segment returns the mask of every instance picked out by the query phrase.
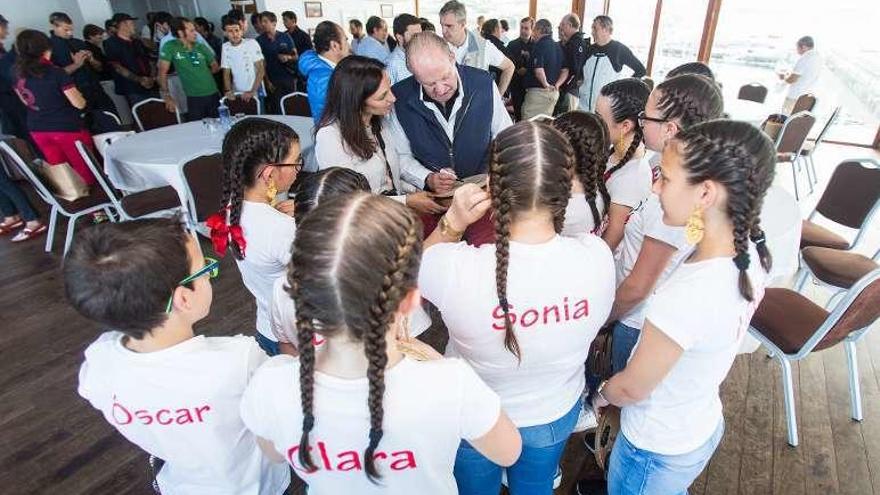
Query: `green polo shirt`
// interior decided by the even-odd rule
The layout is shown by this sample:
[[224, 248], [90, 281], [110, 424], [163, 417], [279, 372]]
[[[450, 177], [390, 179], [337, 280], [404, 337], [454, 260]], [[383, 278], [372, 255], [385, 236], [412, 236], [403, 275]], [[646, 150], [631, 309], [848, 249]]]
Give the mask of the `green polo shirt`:
[[218, 93], [218, 89], [210, 67], [214, 60], [214, 56], [209, 49], [199, 43], [195, 43], [190, 50], [177, 38], [166, 43], [161, 50], [160, 59], [173, 64], [181, 81], [185, 94], [191, 97], [209, 96]]

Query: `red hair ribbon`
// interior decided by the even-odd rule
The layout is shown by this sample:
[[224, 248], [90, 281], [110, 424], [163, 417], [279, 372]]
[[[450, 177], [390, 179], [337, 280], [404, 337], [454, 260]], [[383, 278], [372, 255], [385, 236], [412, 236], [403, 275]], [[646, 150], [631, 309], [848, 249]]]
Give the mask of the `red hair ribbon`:
[[210, 216], [206, 221], [206, 225], [210, 230], [211, 241], [215, 252], [220, 256], [225, 256], [228, 244], [230, 239], [237, 245], [242, 256], [245, 254], [246, 244], [241, 225], [228, 225], [228, 214], [229, 208], [225, 207], [215, 214]]

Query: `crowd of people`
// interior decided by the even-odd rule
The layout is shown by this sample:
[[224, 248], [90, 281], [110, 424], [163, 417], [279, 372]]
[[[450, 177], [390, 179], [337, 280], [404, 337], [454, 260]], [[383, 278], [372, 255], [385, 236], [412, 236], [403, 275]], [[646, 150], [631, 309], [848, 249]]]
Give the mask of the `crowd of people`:
[[[569, 435], [596, 427], [599, 418], [620, 411], [620, 430], [606, 463], [608, 494], [684, 493], [708, 462], [725, 432], [719, 388], [729, 371], [767, 281], [772, 262], [759, 214], [774, 173], [775, 153], [770, 139], [753, 125], [723, 118], [723, 96], [707, 65], [685, 63], [654, 87], [643, 81], [644, 67], [626, 46], [612, 39], [613, 21], [605, 15], [593, 19], [589, 39], [573, 12], [559, 20], [557, 43], [549, 19], [522, 19], [519, 37], [506, 42], [506, 21], [484, 19], [477, 31], [468, 28], [466, 5], [452, 0], [438, 11], [439, 34], [428, 19], [402, 13], [389, 25], [379, 17], [349, 22], [350, 41], [341, 25], [323, 20], [308, 37], [291, 11], [282, 13], [283, 32], [271, 11], [247, 17], [233, 9], [220, 22], [227, 41], [216, 38], [210, 22], [155, 13], [139, 34], [130, 15], [117, 13], [104, 28], [85, 26], [83, 42], [73, 39], [70, 17], [53, 13], [51, 38], [36, 29], [18, 33], [15, 50], [0, 58], [5, 119], [13, 91], [26, 113], [26, 132], [50, 162], [66, 161], [87, 178], [70, 149], [95, 124], [82, 113], [107, 108], [95, 82], [110, 76], [131, 104], [160, 94], [170, 111], [179, 106], [168, 90], [168, 73], [176, 70], [185, 90], [189, 119], [215, 115], [220, 96], [264, 99], [271, 110], [289, 91], [306, 90], [315, 122], [316, 172], [304, 172], [300, 136], [285, 124], [255, 116], [238, 122], [223, 137], [222, 209], [207, 220], [214, 256], [232, 255], [257, 308], [253, 336], [205, 337], [192, 328], [213, 311], [210, 278], [218, 276], [219, 264], [175, 218], [100, 224], [80, 232], [63, 266], [66, 294], [74, 309], [108, 330], [86, 349], [78, 390], [123, 435], [157, 460], [156, 486], [166, 493], [282, 494], [295, 472], [314, 493], [497, 493], [503, 482], [512, 494], [551, 494]], [[2, 201], [6, 231], [35, 220], [29, 205]], [[450, 334], [447, 349], [434, 349], [415, 337], [432, 318]], [[598, 336], [611, 339], [608, 370], [599, 364]]]

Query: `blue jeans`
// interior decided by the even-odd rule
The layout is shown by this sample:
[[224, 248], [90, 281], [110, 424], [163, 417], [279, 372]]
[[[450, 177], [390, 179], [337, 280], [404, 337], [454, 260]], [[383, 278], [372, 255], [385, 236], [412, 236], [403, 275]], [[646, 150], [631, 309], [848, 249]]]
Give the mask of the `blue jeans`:
[[270, 357], [278, 355], [280, 352], [279, 343], [268, 338], [256, 331], [255, 335], [255, 339], [261, 349]]
[[16, 183], [11, 180], [4, 169], [0, 166], [0, 211], [3, 217], [10, 217], [18, 214], [24, 222], [29, 222], [38, 219], [38, 215], [34, 208], [25, 194]]
[[[507, 468], [508, 489], [511, 494], [548, 495], [553, 494], [553, 481], [566, 443], [575, 425], [582, 406], [580, 398], [572, 408], [560, 418], [548, 424], [519, 428], [522, 439], [522, 453], [515, 464]], [[500, 492], [502, 468], [482, 455], [466, 441], [462, 441], [457, 453], [454, 469], [454, 474], [460, 495], [482, 495]]]
[[610, 458], [607, 488], [608, 495], [639, 495], [643, 494], [660, 495], [686, 495], [688, 488], [705, 467], [722, 439], [724, 431], [724, 423], [722, 419], [709, 440], [700, 447], [689, 453], [677, 455], [664, 455], [640, 449], [631, 444], [621, 432], [616, 438]]
[[618, 321], [614, 325], [612, 332], [612, 365], [613, 373], [617, 373], [623, 370], [626, 366], [628, 360], [640, 336], [640, 329], [627, 326]]

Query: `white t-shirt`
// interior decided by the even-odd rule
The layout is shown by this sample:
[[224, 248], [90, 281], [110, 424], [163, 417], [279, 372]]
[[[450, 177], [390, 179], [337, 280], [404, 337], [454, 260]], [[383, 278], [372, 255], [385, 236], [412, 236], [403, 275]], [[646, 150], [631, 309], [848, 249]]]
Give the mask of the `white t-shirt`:
[[813, 92], [820, 75], [822, 67], [822, 59], [815, 49], [811, 49], [803, 54], [798, 60], [791, 72], [798, 75], [798, 80], [791, 84], [788, 91], [787, 98], [795, 99], [804, 94]]
[[424, 251], [419, 278], [419, 285], [423, 296], [437, 306], [448, 329], [453, 351], [470, 363], [487, 384], [501, 396], [503, 408], [518, 427], [541, 425], [554, 421], [569, 411], [584, 390], [584, 365], [589, 347], [611, 310], [614, 293], [613, 259], [605, 242], [592, 234], [575, 238], [556, 236], [547, 243], [532, 245], [511, 241], [507, 285], [510, 314], [521, 351], [521, 364], [504, 346], [504, 315], [498, 303], [495, 281], [495, 245], [490, 243], [477, 248], [462, 242], [437, 244]]
[[[506, 58], [502, 52], [492, 43], [487, 41], [474, 33], [478, 43], [484, 43], [484, 49], [485, 63], [491, 67], [500, 67]], [[456, 62], [462, 65], [468, 52], [468, 48], [470, 36], [469, 35], [461, 46], [456, 47], [450, 43], [448, 45], [455, 55]]]
[[440, 494], [457, 493], [453, 470], [456, 453], [461, 440], [480, 438], [489, 432], [496, 423], [501, 412], [499, 399], [463, 361], [448, 359], [420, 362], [406, 358], [385, 372], [383, 435], [375, 454], [375, 466], [382, 477], [380, 486], [369, 481], [363, 468], [362, 456], [368, 442], [369, 410], [367, 406], [368, 382], [366, 378], [344, 379], [317, 372], [314, 378], [314, 427], [309, 438], [317, 471], [309, 472], [299, 463], [298, 452], [302, 431], [302, 416], [298, 359], [288, 356], [276, 356], [259, 369], [244, 395], [241, 405], [241, 418], [254, 434], [271, 441], [308, 485], [310, 495], [336, 494]]
[[[585, 197], [585, 193], [573, 193], [568, 202], [566, 209], [564, 225], [561, 234], [568, 237], [575, 237], [586, 234], [590, 234], [601, 235], [603, 228], [606, 224], [607, 214], [606, 207], [602, 195], [597, 192], [595, 200], [596, 206], [600, 214], [601, 221], [598, 227], [595, 224], [592, 209]], [[606, 214], [602, 216], [603, 211]]]
[[[612, 174], [606, 181], [606, 186], [611, 199], [611, 203], [636, 209], [651, 193], [652, 181], [652, 170], [647, 155], [640, 158], [633, 158]], [[606, 172], [617, 164], [610, 159], [606, 167]]]
[[272, 298], [272, 286], [276, 279], [285, 275], [295, 234], [296, 226], [293, 218], [275, 209], [270, 204], [243, 201], [240, 222], [247, 245], [244, 260], [236, 260], [244, 284], [255, 297], [257, 308], [256, 328], [259, 333], [272, 340], [277, 340], [271, 330], [270, 317], [270, 306]]
[[677, 455], [692, 452], [708, 441], [722, 419], [722, 404], [719, 397], [719, 387], [729, 371], [752, 316], [764, 293], [765, 274], [752, 245], [749, 273], [756, 299], [751, 304], [741, 296], [738, 286], [739, 272], [730, 257], [716, 258], [699, 262], [681, 264], [649, 300], [645, 318], [684, 350], [679, 360], [645, 400], [622, 409], [621, 428], [628, 440], [638, 448], [665, 455]]
[[228, 41], [224, 43], [221, 52], [221, 60], [220, 65], [222, 69], [229, 69], [231, 72], [233, 88], [237, 92], [247, 92], [253, 89], [254, 80], [256, 76], [255, 63], [264, 60], [263, 54], [258, 42], [253, 39], [244, 38], [237, 46]]
[[[383, 152], [380, 146], [376, 145], [377, 151], [369, 159], [364, 160], [349, 149], [343, 141], [338, 123], [322, 127], [317, 131], [315, 139], [315, 153], [319, 169], [324, 169], [336, 166], [352, 169], [364, 175], [369, 183], [372, 192], [377, 193], [390, 190], [396, 186], [400, 189], [399, 176], [399, 159], [392, 140], [391, 132], [385, 128], [381, 132], [387, 154]], [[372, 136], [372, 131], [368, 129], [368, 135]], [[386, 156], [389, 162], [386, 167]], [[388, 177], [390, 169], [392, 176]]]
[[[682, 259], [691, 252], [691, 247], [687, 244], [684, 227], [674, 227], [665, 224], [663, 220], [663, 212], [658, 196], [652, 193], [644, 202], [631, 213], [625, 227], [624, 236], [615, 253], [615, 260], [617, 272], [617, 285], [621, 284], [625, 278], [629, 276], [637, 260], [646, 236], [662, 242], [677, 250], [656, 282], [655, 287], [661, 286]], [[644, 312], [648, 301], [645, 301], [635, 307], [628, 313], [620, 318], [620, 322], [632, 328], [642, 329], [644, 321]]]
[[130, 441], [149, 453], [166, 461], [157, 478], [162, 494], [280, 495], [291, 481], [285, 465], [272, 463], [264, 457], [255, 440], [240, 418], [240, 401], [249, 380], [258, 366], [266, 360], [266, 356], [253, 339], [244, 336], [224, 337], [197, 336], [166, 349], [149, 353], [137, 353], [124, 348], [122, 332], [106, 332], [86, 349], [84, 362], [80, 370], [78, 393], [104, 414], [106, 420]]

